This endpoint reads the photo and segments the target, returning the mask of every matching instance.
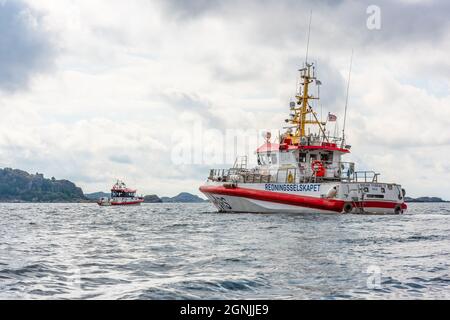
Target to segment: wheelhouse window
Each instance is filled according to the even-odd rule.
[[[258,154],[258,164],[261,165],[267,165],[267,156],[263,154]]]
[[[262,165],[264,164],[263,161],[263,157],[260,153],[259,155],[258,153],[257,158],[258,165]]]
[[[268,153],[266,154],[258,154],[257,161],[258,161],[258,165],[274,165],[278,163],[277,154],[275,153]]]
[[[299,162],[301,163],[305,163],[306,161],[306,153],[299,153]]]
[[[376,198],[380,199],[384,198],[384,195],[380,194],[367,194],[367,196],[366,194],[367,198]]]
[[[320,160],[324,162],[324,163],[328,163],[330,164],[332,163],[333,155],[332,153],[322,153],[324,154],[320,154]]]
[[[126,197],[130,198],[134,197],[134,193],[129,192],[117,191],[113,191],[112,193],[112,197]]]
[[[269,157],[271,165],[272,164],[277,164],[277,155],[276,153],[272,153]]]

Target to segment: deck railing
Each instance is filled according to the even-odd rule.
[[[366,182],[364,183],[371,182],[378,182],[378,177],[380,174],[373,171],[359,171],[355,172],[355,182]]]
[[[211,169],[208,179],[212,181],[227,182],[250,183],[301,183],[331,181],[360,182],[377,182],[379,174],[372,171],[354,171],[354,163],[350,162],[339,162],[337,165],[332,163],[322,162],[325,169],[325,175],[322,177],[317,176],[317,172],[313,170],[311,163],[301,165],[297,168],[288,168],[266,169],[262,168],[250,169],[241,168],[221,169]]]

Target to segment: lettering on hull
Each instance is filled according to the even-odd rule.
[[[290,192],[288,191],[295,192],[319,192],[320,190],[320,184],[274,184],[269,183],[265,184],[265,190],[268,191],[279,191]]]

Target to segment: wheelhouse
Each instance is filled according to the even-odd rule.
[[[294,169],[296,174],[300,179],[310,177],[328,179],[341,179],[343,170],[347,169],[346,172],[349,176],[353,175],[354,169],[354,163],[342,162],[342,156],[350,152],[348,148],[340,148],[334,143],[328,143],[324,142],[319,144],[294,145],[287,144],[284,139],[281,144],[272,143],[268,142],[263,145],[256,151],[258,165],[262,170],[272,172],[285,169]]]
[[[137,191],[137,190],[130,189],[126,187],[125,183],[121,181],[117,181],[115,185],[112,187],[111,192],[111,198],[134,198]]]

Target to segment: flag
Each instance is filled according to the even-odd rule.
[[[337,121],[337,116],[333,114],[329,113],[328,116],[328,121],[332,122]]]

